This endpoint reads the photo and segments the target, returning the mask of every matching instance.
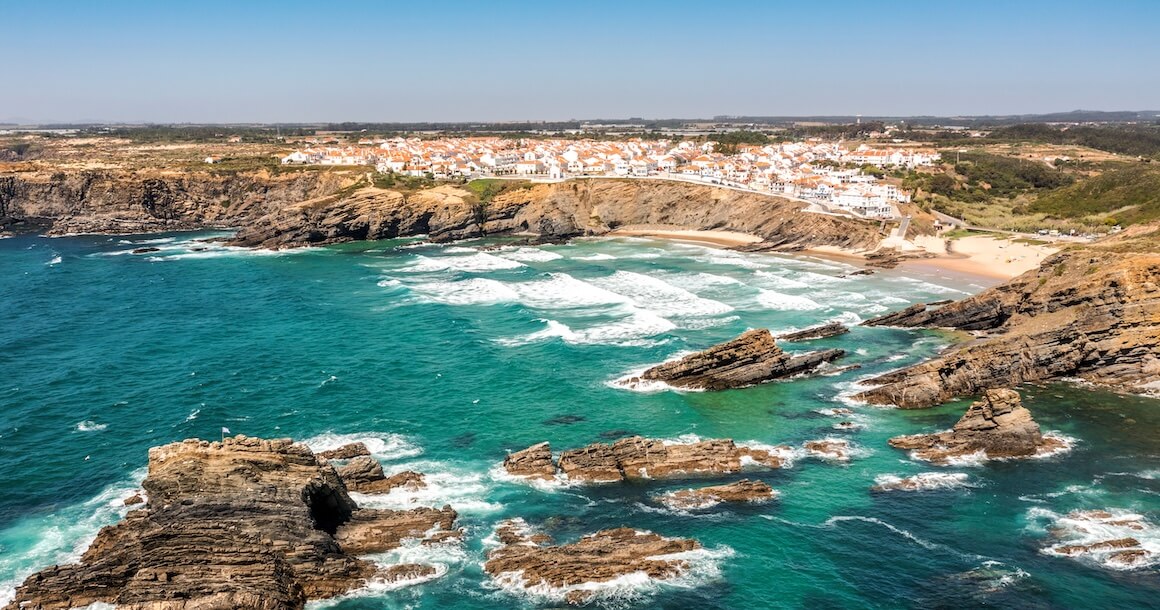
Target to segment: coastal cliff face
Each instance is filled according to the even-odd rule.
[[[559,240],[576,236],[604,234],[620,226],[646,224],[742,231],[763,237],[756,249],[796,249],[823,244],[855,248],[873,248],[880,239],[875,224],[847,218],[800,212],[803,204],[770,196],[678,182],[627,180],[578,180],[549,184],[539,184],[503,192],[487,203],[479,202],[470,192],[448,185],[411,194],[366,187],[342,198],[324,198],[281,209],[248,224],[237,236],[235,245],[278,248],[425,234],[437,242],[496,234],[528,234],[543,240]]]
[[[71,172],[30,171],[0,175],[0,230],[23,220],[48,226],[49,234],[146,232],[228,226],[241,228],[232,244],[251,247],[282,248],[421,235],[440,241],[501,234],[523,234],[547,241],[602,234],[624,225],[677,225],[690,228],[732,230],[758,235],[765,240],[746,249],[794,250],[823,244],[859,249],[875,248],[880,238],[875,222],[801,212],[805,204],[767,195],[671,181],[615,179],[578,180],[508,189],[485,203],[464,189],[449,184],[412,192],[356,185],[362,174],[346,171],[253,172],[88,170]]]
[[[855,397],[872,403],[896,405],[905,408],[923,408],[960,396],[976,394],[986,389],[1036,381],[1073,377],[1116,389],[1140,393],[1160,393],[1160,251],[1160,232],[1143,230],[1130,236],[1065,251],[1045,260],[1040,268],[972,297],[936,308],[916,306],[866,322],[870,325],[909,327],[941,327],[972,331],[977,337],[927,362],[869,380],[865,384],[877,386]]]
[[[298,172],[275,175],[265,171],[217,173],[206,171],[171,171],[85,170],[73,172],[31,171],[0,175],[0,230],[22,221],[47,226],[49,234],[150,232],[240,225],[287,205],[338,191],[351,177],[334,172]]]
[[[150,449],[148,476],[142,484],[149,498],[142,509],[129,512],[122,522],[102,529],[77,564],[49,567],[28,577],[6,609],[43,610],[84,607],[96,603],[114,604],[124,610],[188,610],[208,608],[249,608],[261,610],[293,610],[302,608],[308,600],[333,597],[375,579],[393,580],[399,572],[420,573],[427,567],[409,564],[381,567],[356,555],[386,552],[401,545],[405,537],[437,542],[454,535],[455,512],[449,507],[397,511],[359,508],[333,466],[305,446],[286,439],[267,440],[240,437],[212,443],[193,439]]]

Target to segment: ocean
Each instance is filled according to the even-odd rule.
[[[1096,558],[1064,557],[1045,549],[1115,533],[1115,527],[1068,517],[1073,510],[1096,509],[1143,517],[1144,529],[1128,532],[1160,558],[1160,402],[1067,384],[1021,387],[1024,403],[1044,429],[1069,441],[1070,450],[1038,459],[931,466],[886,445],[891,436],[948,429],[970,401],[910,412],[850,403],[856,380],[921,361],[956,340],[944,332],[856,327],[847,335],[784,347],[792,352],[831,346],[849,351],[838,364],[862,367],[731,391],[679,392],[656,386],[629,387],[618,381],[652,365],[765,326],[779,333],[837,319],[847,325],[918,302],[967,296],[984,288],[963,279],[896,270],[846,277],[854,267],[809,256],[744,253],[645,238],[589,239],[534,248],[497,240],[432,246],[415,240],[368,242],[280,253],[235,249],[201,241],[215,233],[136,236],[11,237],[0,243],[0,606],[27,575],[51,564],[75,561],[102,526],[116,522],[145,473],[148,447],[192,437],[218,439],[222,427],[250,436],[295,438],[319,450],[361,439],[391,473],[411,469],[428,474],[425,491],[355,498],[369,507],[454,506],[467,533],[463,547],[406,546],[380,559],[436,563],[440,578],[405,588],[370,587],[313,608],[536,608],[562,605],[558,591],[516,591],[493,582],[480,567],[499,521],[520,516],[564,543],[600,529],[623,526],[700,540],[687,573],[671,583],[625,578],[601,590],[595,605],[618,608],[907,608],[911,607],[1160,608],[1160,561],[1130,570]],[[792,468],[704,479],[593,486],[535,486],[506,477],[499,467],[506,453],[546,440],[558,451],[634,434],[667,439],[723,438],[796,448]],[[742,478],[762,479],[781,493],[769,503],[683,511],[667,510],[653,499],[659,492]],[[801,450],[804,441],[845,438],[855,446],[849,462],[820,459]],[[928,491],[871,492],[876,483],[927,472]],[[831,410],[845,407],[855,414],[836,417]]]

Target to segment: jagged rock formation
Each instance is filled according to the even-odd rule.
[[[504,192],[483,203],[464,190],[446,186],[410,194],[366,188],[341,197],[327,197],[275,211],[250,223],[238,234],[235,244],[276,248],[423,234],[438,242],[494,234],[527,233],[544,240],[560,240],[575,236],[603,234],[619,226],[640,224],[685,226],[691,228],[733,230],[756,234],[765,240],[748,249],[793,249],[826,244],[861,249],[875,248],[880,238],[874,223],[845,218],[799,212],[806,204],[766,195],[662,180],[594,180],[532,185]]]
[[[821,439],[804,442],[803,447],[808,455],[822,459],[842,462],[846,462],[850,460],[850,453],[852,448],[850,442],[842,439]]]
[[[831,362],[845,354],[843,350],[824,350],[795,356],[783,352],[768,329],[756,329],[745,332],[737,338],[672,362],[663,363],[647,370],[637,378],[628,379],[627,383],[636,383],[642,380],[661,381],[673,386],[683,388],[717,390],[742,387],[810,371],[827,362]]]
[[[560,454],[557,464],[553,466],[548,443],[542,443],[512,454],[503,463],[509,474],[536,479],[552,479],[561,473],[572,481],[598,483],[650,478],[657,479],[699,474],[720,474],[740,472],[744,462],[752,462],[768,468],[781,468],[785,462],[784,454],[779,452],[779,447],[768,450],[739,446],[729,439],[718,439],[684,443],[675,443],[633,436],[619,440],[611,444],[595,443],[580,449],[568,450]]]
[[[989,459],[1033,456],[1042,450],[1050,450],[1062,447],[1061,441],[1051,438],[1044,438],[1037,423],[1033,420],[1029,411],[1022,405],[1019,393],[1008,389],[993,389],[985,392],[982,400],[973,403],[950,431],[933,434],[901,436],[890,439],[890,445],[900,449],[912,450],[915,458],[942,464],[952,458],[982,453]]]
[[[809,328],[799,331],[781,334],[776,337],[776,341],[783,341],[792,342],[813,340],[841,335],[849,332],[849,328],[838,322],[831,322],[818,326]]]
[[[1138,514],[1116,514],[1103,510],[1088,510],[1070,512],[1050,530],[1054,537],[1064,536],[1071,539],[1045,548],[1046,553],[1060,556],[1087,560],[1114,569],[1134,569],[1150,567],[1157,562],[1156,554],[1144,546],[1138,537],[1154,537],[1157,528]]]
[[[699,543],[693,539],[666,538],[654,533],[642,532],[627,528],[604,530],[584,537],[573,543],[549,547],[550,539],[529,533],[522,522],[508,522],[501,525],[498,534],[503,546],[490,552],[484,567],[485,571],[503,585],[515,588],[545,590],[571,604],[580,605],[590,600],[599,584],[630,574],[642,573],[653,579],[662,580],[674,578],[688,569],[688,561],[668,556],[701,548]]]
[[[334,470],[305,446],[286,439],[266,440],[238,436],[221,443],[191,440],[150,449],[148,476],[142,484],[149,497],[144,509],[131,511],[121,523],[103,528],[77,564],[53,566],[30,576],[18,590],[9,610],[74,608],[101,602],[126,610],[192,610],[196,608],[238,608],[278,610],[303,608],[307,600],[331,597],[362,585],[370,578],[384,576],[375,565],[354,555],[389,551],[406,538],[424,538],[428,531],[453,532],[456,513],[450,507],[398,511],[359,509]]]
[[[1137,393],[1160,393],[1160,250],[1160,232],[1142,228],[1106,242],[1066,250],[1045,260],[1040,268],[970,298],[934,308],[919,305],[869,321],[865,324],[910,327],[947,327],[976,333],[975,340],[950,349],[933,360],[865,382],[875,387],[855,397],[872,403],[896,405],[905,408],[922,408],[985,390],[1028,382],[1075,377],[1097,384]]]
[[[508,455],[503,464],[506,471],[513,475],[536,479],[554,479],[556,472],[556,467],[553,461],[549,442],[543,442],[520,451]]]
[[[422,474],[411,471],[403,471],[387,478],[380,463],[369,457],[361,456],[352,459],[345,465],[337,468],[337,473],[349,490],[364,493],[388,493],[397,487],[412,490],[426,488],[426,483]]]
[[[239,226],[288,205],[334,193],[352,180],[351,175],[334,172],[295,172],[276,174],[265,171],[244,173],[195,170],[84,170],[80,171],[26,172],[0,176],[0,218],[8,217],[11,222],[30,221],[37,226],[47,225],[49,234],[90,233],[135,233]]]
[[[774,498],[777,494],[769,485],[761,481],[753,481],[744,479],[727,485],[711,486],[694,489],[687,489],[666,493],[656,497],[657,501],[670,508],[681,510],[709,508],[723,502],[737,503],[746,502],[760,502]]]
[[[326,459],[345,460],[363,456],[370,456],[371,452],[363,442],[352,442],[330,450],[322,451],[317,453],[318,457]]]

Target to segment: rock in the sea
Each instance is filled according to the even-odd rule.
[[[845,354],[843,350],[823,350],[795,356],[783,352],[768,329],[754,329],[743,334],[737,338],[672,362],[663,363],[647,370],[638,378],[630,379],[628,384],[642,380],[659,381],[681,388],[717,390],[741,387],[811,371],[823,363],[831,362]]]
[[[804,341],[831,337],[841,335],[849,332],[849,328],[838,322],[832,322],[826,324],[794,332],[781,334],[776,337],[777,341],[785,341],[789,342]]]
[[[556,467],[553,461],[549,442],[543,442],[523,450],[512,453],[505,458],[503,466],[510,474],[527,478],[548,480],[555,479]]]
[[[745,479],[730,484],[674,491],[657,496],[656,500],[670,508],[681,510],[700,509],[708,508],[723,502],[739,503],[744,502],[760,502],[774,498],[777,494],[769,485],[761,481],[752,481]]]
[[[266,440],[239,436],[219,442],[191,440],[150,449],[148,475],[142,485],[148,496],[144,509],[131,511],[120,523],[102,529],[78,563],[47,568],[29,577],[18,590],[9,608],[50,610],[85,606],[100,602],[126,610],[190,610],[206,608],[235,608],[278,610],[303,608],[307,600],[331,597],[360,586],[380,572],[377,566],[354,555],[395,549],[405,538],[417,538],[452,529],[457,514],[448,507],[395,511],[359,509],[334,469],[305,446],[286,439]]]
[[[360,456],[352,459],[345,465],[338,468],[336,472],[350,490],[362,493],[388,493],[396,488],[404,488],[410,490],[423,489],[426,485],[423,474],[410,471],[403,471],[387,478],[380,463],[372,457]]]
[[[739,472],[745,463],[750,462],[769,468],[780,468],[785,465],[788,448],[771,447],[767,449],[739,446],[729,439],[718,439],[681,443],[633,436],[621,439],[611,444],[595,443],[582,448],[561,452],[557,465],[553,463],[548,443],[542,443],[508,456],[503,465],[510,474],[535,479],[553,479],[558,472],[572,481],[595,483],[651,478],[658,479],[700,474],[723,474]]]
[[[956,488],[968,486],[969,476],[962,473],[927,472],[905,477],[900,477],[893,475],[879,475],[875,480],[875,485],[871,487],[871,491],[876,492],[899,491],[921,491]]]
[[[850,453],[852,448],[850,442],[842,439],[822,439],[804,442],[803,446],[807,454],[821,459],[845,462],[850,460]]]
[[[693,539],[666,538],[657,534],[625,528],[605,530],[588,535],[570,544],[551,546],[542,538],[537,539],[521,521],[500,524],[502,546],[490,552],[483,569],[501,585],[512,589],[535,590],[550,597],[578,605],[588,602],[596,593],[601,584],[631,574],[641,573],[654,580],[665,580],[679,576],[689,568],[688,560],[667,556],[701,548],[699,543]]]
[[[912,450],[915,458],[942,464],[949,459],[983,453],[988,459],[1001,458],[1030,457],[1041,451],[1061,448],[1062,442],[1057,439],[1044,437],[1028,410],[1022,406],[1019,394],[1011,389],[992,389],[985,392],[982,399],[972,404],[950,431],[928,434],[901,436],[890,439],[890,445],[900,449]]]
[[[320,452],[317,454],[320,458],[342,460],[363,456],[370,456],[371,452],[363,442],[353,442],[341,446],[337,448]]]

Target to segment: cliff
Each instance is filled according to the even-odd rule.
[[[129,512],[122,522],[102,529],[77,564],[49,567],[28,577],[7,609],[45,610],[83,607],[98,603],[113,604],[124,610],[220,608],[249,608],[263,610],[293,610],[302,608],[308,600],[332,597],[364,584],[371,579],[394,579],[400,572],[421,574],[430,567],[405,564],[383,567],[355,556],[383,552],[399,547],[405,537],[437,542],[454,535],[455,512],[450,508],[416,508],[404,511],[365,509],[356,506],[335,468],[304,446],[286,439],[266,440],[237,436],[221,443],[191,440],[150,449],[148,476],[142,484],[149,497],[143,509]]]
[[[1138,393],[1160,393],[1160,230],[1153,224],[1095,244],[1075,246],[1045,260],[1041,267],[975,296],[935,308],[917,306],[864,323],[904,327],[940,327],[971,331],[976,337],[924,363],[866,381],[874,387],[855,397],[869,402],[909,408],[928,407],[958,396],[973,395],[989,388],[1008,387],[1020,383],[1074,377],[1115,389]]]
[[[88,233],[127,233],[237,226],[291,204],[339,191],[353,177],[339,172],[305,171],[276,174],[267,171],[245,172],[227,172],[164,170],[117,170],[29,171],[0,174],[0,230],[23,221],[47,226],[49,234]]]

